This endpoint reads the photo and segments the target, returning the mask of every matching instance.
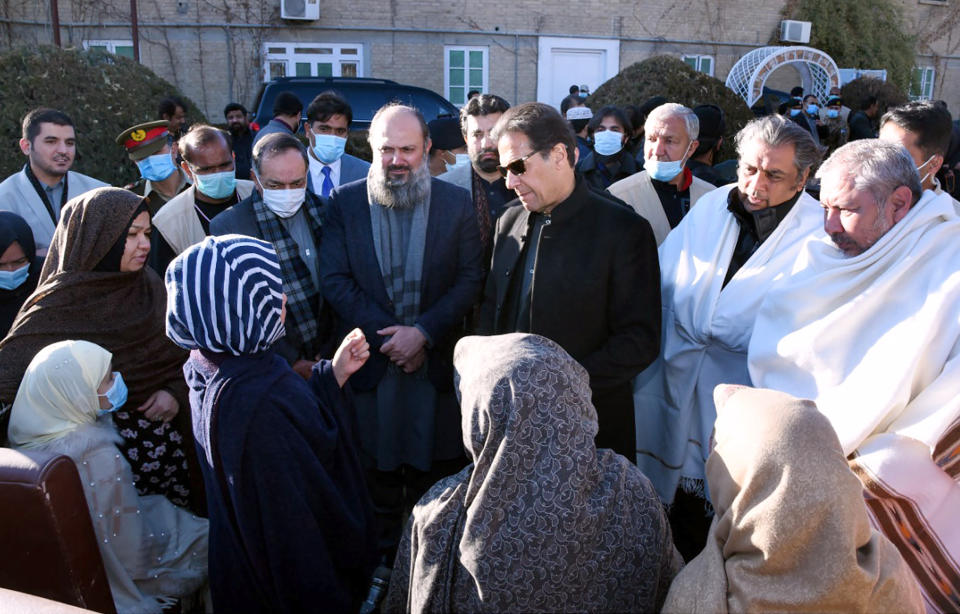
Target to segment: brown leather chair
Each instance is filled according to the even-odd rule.
[[[71,459],[65,456],[0,448],[0,542],[3,554],[0,558],[0,587],[107,614],[115,614],[115,608],[77,469]]]

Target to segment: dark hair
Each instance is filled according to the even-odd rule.
[[[235,102],[231,102],[224,107],[223,114],[225,118],[230,112],[239,110],[247,117],[248,111],[242,104]]]
[[[916,143],[926,158],[938,154],[945,156],[949,147],[953,127],[951,114],[945,106],[929,101],[914,101],[888,110],[881,119],[880,124],[881,129],[887,122],[891,122],[903,129],[916,134]]]
[[[874,105],[878,103],[878,97],[875,95],[867,95],[860,105],[860,110],[866,110]]]
[[[636,105],[626,105],[623,109],[625,115],[628,119],[633,133],[643,127],[645,118],[639,107]]]
[[[569,88],[568,93],[574,95],[579,94],[580,90],[579,86],[577,85],[571,85]]]
[[[293,93],[289,91],[283,91],[278,93],[274,101],[272,110],[274,116],[281,115],[289,116],[296,115],[300,115],[303,109],[303,105],[300,99]]]
[[[510,108],[510,104],[506,100],[499,96],[491,94],[483,94],[469,100],[461,109],[460,114],[460,123],[461,131],[465,137],[467,133],[467,116],[485,116],[490,114],[506,112]]]
[[[574,106],[583,106],[583,101],[578,95],[572,94],[566,97],[561,101],[560,106],[560,113],[565,117],[566,113],[568,109]]]
[[[596,130],[601,124],[604,118],[613,116],[620,125],[626,135],[631,136],[632,125],[623,110],[613,105],[603,107],[590,119],[587,127],[589,135],[593,135]]]
[[[480,95],[482,93],[478,90],[469,90],[467,93],[467,99],[469,100],[476,96]]]
[[[552,106],[537,102],[531,102],[512,107],[503,114],[491,132],[493,140],[498,141],[507,132],[521,133],[529,140],[533,151],[540,152],[545,159],[549,150],[559,143],[565,147],[569,164],[572,169],[575,165],[576,143],[575,136],[569,123]]]
[[[257,175],[261,174],[262,163],[266,160],[276,155],[289,150],[297,150],[300,154],[303,160],[305,167],[309,168],[309,163],[306,149],[299,139],[287,133],[271,133],[258,140],[254,146],[252,152],[253,167],[256,171]]]
[[[195,150],[209,145],[222,139],[228,151],[232,151],[232,141],[228,133],[215,127],[204,124],[194,124],[185,135],[180,138],[177,144],[181,158],[192,164],[191,155]]]
[[[325,121],[338,114],[345,116],[348,127],[352,121],[352,110],[346,99],[336,92],[332,91],[325,91],[316,96],[308,106],[306,115],[309,123],[320,121]]]
[[[647,116],[656,108],[668,102],[667,98],[663,96],[653,96],[640,105],[639,108],[642,114],[644,123],[645,123]]]
[[[804,93],[803,87],[801,86],[795,86],[797,87],[793,87],[790,91],[790,95],[793,97],[802,97]]]
[[[27,140],[32,144],[35,138],[39,135],[42,123],[52,123],[56,125],[75,127],[70,117],[61,111],[49,108],[41,107],[32,110],[25,115],[22,121],[22,137]]]
[[[160,119],[165,119],[165,116],[172,117],[176,114],[176,110],[178,107],[184,109],[186,112],[187,106],[180,97],[171,96],[161,100],[158,106],[158,113],[157,117]]]
[[[725,114],[722,108],[714,104],[704,104],[694,107],[693,111],[699,121],[698,139],[699,145],[692,157],[696,158],[718,147],[726,130]]]

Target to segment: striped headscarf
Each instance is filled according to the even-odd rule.
[[[187,349],[203,349],[213,352],[237,355],[256,353],[267,349],[286,332],[281,317],[283,298],[281,270],[276,252],[269,242],[239,235],[226,235],[217,237],[209,237],[187,249],[171,262],[166,273],[166,284],[168,296],[166,334],[176,344]]]

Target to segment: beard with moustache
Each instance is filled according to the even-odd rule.
[[[426,152],[418,167],[413,169],[406,165],[391,165],[385,168],[381,164],[373,163],[368,171],[367,188],[370,201],[385,207],[400,210],[412,209],[418,204],[429,200],[431,192],[431,176],[429,171]],[[397,170],[408,170],[408,176],[403,180],[391,179],[387,173]]]
[[[471,157],[471,161],[476,168],[485,173],[492,173],[496,171],[499,164],[499,152],[497,148],[493,147],[478,150]],[[492,154],[492,157],[484,158],[485,154]]]

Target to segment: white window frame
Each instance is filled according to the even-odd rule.
[[[909,98],[916,101],[932,99],[935,82],[936,71],[934,66],[916,66],[912,69],[921,71],[921,78],[919,86],[919,94],[915,94],[913,89],[912,74],[911,77],[911,85],[909,94]]]
[[[83,40],[83,46],[84,50],[88,50],[92,47],[104,47],[110,53],[117,54],[116,47],[126,47],[135,48],[132,40],[116,39],[101,39],[99,40]],[[136,57],[136,50],[134,49],[134,57]]]
[[[686,64],[689,59],[694,60],[695,65],[693,66],[694,70],[701,72],[710,76],[714,76],[716,62],[714,56],[710,55],[696,54],[684,54],[681,58]],[[704,60],[710,60],[710,70],[708,71],[702,70],[702,64]]]
[[[328,60],[332,66],[331,77],[341,77],[343,64],[356,64],[356,77],[364,77],[364,45],[360,43],[317,43],[295,42],[264,42],[263,47],[263,81],[268,83],[271,79],[270,74],[270,64],[278,62],[285,62],[285,77],[296,77],[296,63],[309,63],[311,67],[311,76],[316,77],[318,59],[319,55],[298,53],[295,49],[330,49],[332,53],[323,55],[324,63]],[[344,49],[357,51],[355,53],[344,53]],[[270,50],[283,48],[283,52]]]
[[[489,47],[485,46],[476,46],[446,45],[444,48],[444,94],[445,98],[454,104],[462,106],[466,103],[466,96],[469,91],[476,88],[470,84],[469,77],[469,60],[470,52],[482,52],[482,85],[480,88],[481,93],[489,91]],[[465,59],[464,74],[464,101],[460,103],[452,101],[450,90],[451,86],[450,81],[450,55],[452,51],[463,51]]]

